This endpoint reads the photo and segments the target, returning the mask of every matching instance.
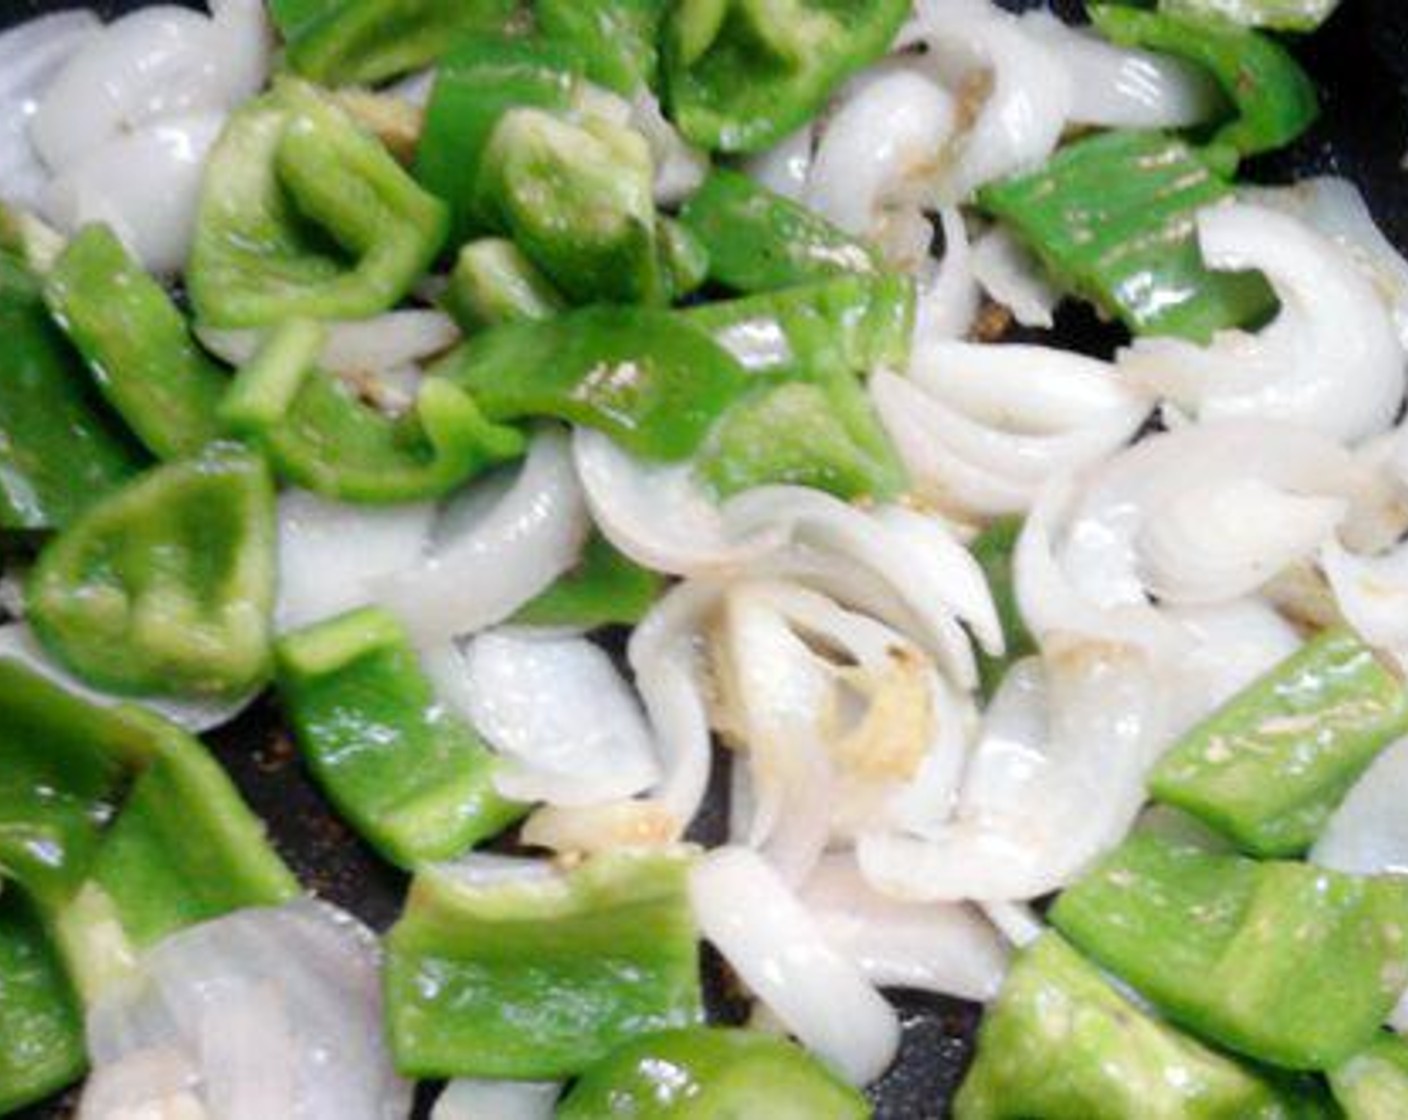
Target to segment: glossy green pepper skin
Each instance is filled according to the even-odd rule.
[[[187,281],[198,320],[213,327],[256,327],[279,323],[289,318],[344,319],[369,317],[394,307],[426,272],[444,242],[449,220],[446,206],[417,185],[383,146],[310,85],[285,79],[271,93],[250,102],[234,116],[208,158]]]
[[[571,870],[515,879],[457,880],[449,872],[429,871],[416,876],[404,915],[387,937],[386,994],[390,1038],[397,1067],[406,1075],[547,1080],[573,1076],[634,1037],[669,1028],[694,1025],[701,1017],[697,943],[685,890],[689,857],[682,852],[627,849],[593,858]]]
[[[467,333],[508,321],[548,319],[566,308],[566,300],[512,241],[501,238],[484,238],[466,244],[460,252],[444,298],[444,307]]]
[[[641,1120],[715,1120],[719,1117],[755,1115],[775,1120],[862,1120],[872,1114],[864,1097],[796,1045],[780,1037],[739,1029],[700,1028],[668,1031],[633,1039],[587,1070],[573,1086],[557,1110],[558,1120],[594,1120],[607,1116],[628,1116]]]
[[[261,685],[270,671],[269,620],[274,590],[274,493],[264,462],[241,448],[215,443],[200,458],[161,466],[89,509],[43,549],[26,588],[27,616],[38,637],[54,656],[92,685],[118,694],[233,697]]]
[[[1012,965],[997,1003],[983,1018],[976,1057],[955,1100],[955,1120],[1135,1120],[1284,1120],[1316,1114],[1289,1100],[1252,1071],[1152,1017],[1121,995],[1097,970],[1054,933],[1047,933],[1021,952]]]
[[[1242,26],[1301,32],[1312,31],[1327,19],[1339,5],[1339,0],[1161,0],[1160,9],[1171,14],[1198,16],[1222,16]]]
[[[755,152],[772,145],[817,114],[832,91],[851,75],[884,54],[911,8],[903,0],[684,0],[672,10],[664,32],[664,78],[670,114],[686,137],[702,147],[725,152]]]
[[[459,856],[471,846],[498,833],[523,815],[527,808],[498,796],[493,784],[494,757],[470,727],[439,704],[400,624],[385,611],[369,607],[286,635],[277,646],[279,690],[303,754],[318,781],[343,816],[390,861],[406,868]]]
[[[1256,862],[1239,856],[1214,854],[1155,836],[1136,834],[1088,875],[1062,894],[1048,916],[1053,925],[1083,952],[1137,989],[1163,1012],[1199,1036],[1247,1056],[1289,1069],[1320,1070],[1344,1063],[1372,1041],[1408,981],[1408,882],[1394,876],[1356,877],[1293,862]]]
[[[531,626],[581,628],[591,630],[610,625],[635,625],[643,618],[664,589],[665,579],[658,573],[636,564],[617,550],[598,532],[588,538],[579,563],[513,615],[513,623]]]
[[[1344,1064],[1329,1071],[1329,1081],[1336,1101],[1343,1111],[1346,1120],[1391,1120],[1408,1114],[1408,1043],[1398,1036],[1382,1032],[1368,1047]]]
[[[49,318],[38,281],[17,261],[0,251],[0,336],[5,340],[0,356],[0,530],[45,530],[62,528],[92,503],[117,489],[146,466],[147,458],[112,414],[92,385],[82,363]]]
[[[1061,148],[1041,169],[987,186],[978,193],[978,204],[1009,227],[1043,262],[1058,284],[1122,320],[1134,334],[1172,334],[1205,344],[1217,330],[1250,325],[1274,309],[1276,299],[1261,274],[1213,272],[1204,266],[1196,240],[1196,211],[1230,197],[1231,187],[1209,170],[1186,143],[1159,133],[1120,130],[1078,140]]]
[[[1408,692],[1397,676],[1378,661],[1373,651],[1347,629],[1328,630],[1250,685],[1186,734],[1159,762],[1150,779],[1152,796],[1199,818],[1252,854],[1266,857],[1299,855],[1311,846],[1340,800],[1379,752],[1408,730]]]
[[[655,84],[658,65],[657,45],[663,20],[670,5],[666,0],[535,0],[534,11],[539,33],[549,39],[572,45],[581,54],[589,80],[626,96]]]

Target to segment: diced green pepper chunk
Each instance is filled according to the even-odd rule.
[[[284,79],[272,93],[252,101],[233,116],[208,159],[187,281],[197,318],[215,328],[266,326],[294,317],[342,319],[370,317],[393,307],[425,273],[443,244],[449,218],[445,205],[420,188],[376,139],[359,129],[343,111],[305,84]]]
[[[22,891],[7,885],[0,894],[0,1115],[8,1114],[62,1089],[84,1075],[86,1060],[82,1022],[75,996],[36,911]]]
[[[817,114],[835,87],[884,53],[911,9],[907,0],[685,0],[675,5],[664,30],[664,76],[670,115],[685,136],[700,146],[725,152],[755,152],[772,145]]]
[[[562,296],[513,242],[502,238],[484,238],[465,245],[460,252],[444,298],[445,308],[465,331],[471,332],[507,321],[549,319],[567,306]]]
[[[1120,994],[1097,970],[1054,933],[1047,933],[1019,954],[1012,965],[995,1006],[984,1016],[976,1056],[955,1101],[956,1120],[1290,1120],[1302,1113],[1282,1100],[1276,1089],[1247,1068],[1147,1014]]]
[[[277,648],[279,690],[304,756],[323,790],[356,830],[392,862],[406,868],[459,855],[479,841],[497,834],[524,814],[526,807],[500,797],[493,784],[494,757],[469,726],[439,704],[401,625],[385,611],[368,607],[284,636]]]
[[[532,626],[598,628],[610,625],[634,625],[642,619],[664,588],[664,579],[658,573],[636,564],[617,550],[598,532],[588,538],[579,563],[519,610],[512,618],[515,623]]]
[[[1093,302],[1103,311],[1122,320],[1134,334],[1168,334],[1206,343],[1217,330],[1250,325],[1275,308],[1275,296],[1261,274],[1213,272],[1204,265],[1196,238],[1196,212],[1229,197],[1231,188],[1212,173],[1185,143],[1159,133],[1118,130],[1069,143],[1036,171],[988,185],[979,192],[978,203],[1007,226],[1039,256],[1058,285]]]
[[[666,1031],[631,1040],[594,1065],[577,1080],[556,1111],[557,1120],[596,1120],[609,1116],[629,1116],[638,1120],[717,1120],[722,1117],[766,1116],[770,1120],[863,1120],[872,1114],[864,1097],[796,1045],[780,1037],[746,1030],[699,1027]]]
[[[667,0],[536,0],[534,7],[539,33],[550,39],[573,45],[584,60],[587,76],[594,82],[627,96],[655,84],[658,61],[657,43],[662,22],[669,5]]]
[[[374,84],[436,62],[457,39],[472,34],[503,32],[511,28],[519,12],[519,0],[322,0],[318,3],[277,0],[273,6],[281,29],[285,32],[287,64],[296,72],[323,85]]]
[[[693,1025],[702,1017],[697,944],[685,888],[690,858],[683,852],[636,849],[598,856],[569,871],[508,880],[462,881],[441,872],[422,873],[413,884],[406,912],[387,937],[386,990],[390,1037],[397,1066],[405,1075],[553,1080],[577,1074],[631,1038],[669,1028]]]
[[[1339,7],[1339,0],[1161,0],[1160,10],[1183,15],[1219,15],[1243,26],[1302,32],[1314,31]]]
[[[1211,166],[1225,174],[1234,173],[1241,158],[1282,148],[1303,133],[1318,116],[1318,101],[1313,83],[1288,50],[1272,39],[1215,14],[1163,10],[1153,12],[1103,4],[1089,8],[1095,26],[1115,43],[1171,53],[1203,66],[1212,74],[1236,109],[1236,118],[1219,129],[1203,153]]]
[[[659,216],[657,222],[656,233],[662,268],[664,272],[670,302],[676,302],[698,290],[709,277],[709,252],[702,240],[680,221],[666,216]]]
[[[1326,631],[1243,690],[1190,731],[1160,760],[1149,781],[1155,799],[1182,808],[1258,856],[1294,856],[1309,848],[1344,795],[1379,752],[1408,730],[1408,689],[1359,638],[1345,629]]]
[[[77,675],[97,687],[120,694],[234,697],[262,684],[269,670],[269,622],[274,590],[274,494],[266,466],[243,448],[213,443],[201,458],[161,466],[86,511],[43,549],[26,588],[27,617],[46,648]]]
[[[1379,1035],[1370,1045],[1343,1064],[1329,1071],[1329,1081],[1336,1101],[1343,1111],[1346,1120],[1392,1120],[1408,1115],[1408,1042],[1397,1036],[1384,1033]]]
[[[700,239],[709,253],[710,279],[743,293],[761,292],[823,279],[840,274],[872,274],[879,270],[872,251],[810,210],[761,187],[739,171],[717,168],[682,208],[679,220]]]
[[[37,282],[17,261],[0,251],[0,376],[0,530],[43,530],[61,528],[92,503],[115,490],[144,467],[146,458],[95,392],[80,359],[52,323]]]
[[[1292,862],[1257,862],[1238,856],[1211,853],[1148,834],[1135,836],[1058,899],[1048,918],[1077,947],[1137,989],[1172,1018],[1200,1036],[1255,1059],[1293,1069],[1327,1069],[1345,1062],[1372,1040],[1408,982],[1408,881],[1391,877],[1355,877]]]
[[[996,607],[1004,638],[1004,655],[993,656],[980,649],[977,653],[981,688],[985,698],[992,698],[1011,663],[1038,652],[1036,643],[1022,619],[1016,596],[1013,557],[1023,526],[1021,517],[1009,517],[994,521],[971,543],[970,550],[984,573]]]
[[[722,347],[679,315],[654,309],[604,306],[576,310],[546,321],[504,323],[470,339],[445,365],[444,375],[471,395],[488,419],[499,422],[544,415],[602,429],[637,456],[674,460],[686,458],[696,450],[722,411],[740,397],[750,383],[748,375]]]
[[[185,320],[164,289],[137,264],[107,227],[94,225],[80,230],[49,271],[45,293],[54,317],[85,358],[102,393],[154,456],[168,460],[194,454],[218,435],[216,409],[229,381],[221,370],[192,340]]]

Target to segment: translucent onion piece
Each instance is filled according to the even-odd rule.
[[[558,1083],[458,1080],[450,1082],[437,1100],[430,1115],[430,1120],[552,1120],[561,1087]]]
[[[1354,785],[1331,817],[1308,856],[1311,862],[1351,874],[1408,874],[1408,816],[1403,810],[1408,794],[1408,739],[1402,739],[1381,753]]]
[[[1351,553],[1333,538],[1325,542],[1320,555],[1321,565],[1342,616],[1370,644],[1403,657],[1408,657],[1408,544],[1402,545],[1381,556],[1365,556]]]
[[[744,168],[749,176],[766,188],[792,201],[803,202],[811,169],[815,136],[815,125],[809,123],[782,140],[771,149],[750,157],[744,162]]]
[[[540,806],[524,822],[518,835],[522,844],[571,856],[595,854],[627,847],[656,847],[670,844],[680,835],[681,827],[677,819],[660,804],[652,800],[627,800],[586,806]]]
[[[967,334],[979,309],[981,294],[972,270],[971,255],[965,224],[957,207],[941,208],[939,222],[944,238],[944,254],[941,261],[935,262],[926,258],[919,272],[914,339],[915,349],[921,349],[939,340],[959,338]],[[922,243],[918,250],[926,255],[931,232],[926,220],[921,222]]]
[[[1019,902],[988,902],[978,904],[977,909],[982,912],[1010,945],[1020,950],[1039,938],[1047,928],[1030,905]]]
[[[854,1083],[862,1085],[874,1080],[893,1062],[901,1038],[898,1017],[855,964],[831,947],[817,924],[779,876],[758,855],[746,849],[725,847],[706,854],[691,874],[691,898],[701,934],[713,943],[744,983],[797,1038]]]
[[[412,1087],[396,1075],[383,1037],[378,946],[374,935],[346,914],[324,903],[302,900],[281,907],[248,909],[185,929],[161,941],[142,958],[140,977],[102,996],[88,1013],[88,1045],[96,1072],[85,1095],[84,1116],[147,1115],[146,1109],[173,1109],[172,1098],[184,1088],[197,1107],[214,1118],[298,1117],[310,1120],[391,1120],[409,1115]],[[128,1082],[123,1096],[132,1113],[94,1109],[118,1078]],[[153,1068],[152,1051],[169,1056]],[[152,1094],[142,1101],[142,1083]],[[193,1115],[175,1110],[157,1115]]]
[[[282,633],[373,602],[375,581],[414,565],[427,550],[436,514],[434,504],[426,502],[377,507],[334,503],[311,493],[295,489],[286,491],[279,497],[279,575],[275,626]]]
[[[379,372],[425,362],[455,345],[461,336],[453,320],[442,311],[426,309],[395,310],[366,320],[331,321],[325,324],[327,335],[318,359],[320,366],[329,372],[345,376]],[[264,332],[256,329],[217,329],[208,327],[196,329],[202,345],[231,365],[243,365],[252,359],[263,341]]]
[[[1204,419],[1243,417],[1295,421],[1345,441],[1357,441],[1391,427],[1404,395],[1406,356],[1388,307],[1343,247],[1294,217],[1262,206],[1236,204],[1203,211],[1198,219],[1200,245],[1209,264],[1224,270],[1262,270],[1274,287],[1283,307],[1273,322],[1259,332],[1223,331],[1206,347],[1167,338],[1140,339],[1120,357],[1122,367]]]
[[[197,1095],[200,1074],[188,1056],[170,1046],[138,1050],[114,1064],[97,1066],[86,1081],[76,1115],[79,1120],[126,1120],[132,1116],[156,1120],[206,1120],[208,1114]]]
[[[968,906],[940,903],[912,903],[891,899],[874,891],[864,880],[850,855],[831,855],[817,865],[798,895],[833,948],[855,962],[872,984],[930,991],[966,1000],[983,1001],[996,997],[1006,970],[1008,951],[992,926]]]
[[[988,712],[982,736],[965,775],[954,817],[945,831],[931,840],[885,831],[861,836],[857,849],[861,870],[873,885],[887,894],[914,900],[1029,900],[1063,887],[1125,836],[1143,804],[1146,772],[1166,743],[1163,696],[1150,661],[1135,648],[1083,638],[1051,643],[1043,663],[1024,661],[1010,669]]]
[[[657,783],[661,772],[640,705],[603,650],[582,638],[549,639],[525,637],[506,631],[490,631],[476,637],[466,649],[467,684],[471,721],[505,760],[495,779],[500,792],[513,799],[571,806],[597,804],[633,795]]]
[[[567,435],[558,429],[545,429],[535,437],[528,456],[510,489],[485,509],[473,501],[462,517],[453,517],[424,561],[376,582],[377,598],[402,618],[417,645],[430,648],[454,636],[468,635],[503,621],[576,563],[590,527],[586,505],[573,466]]]
[[[974,278],[991,299],[1008,308],[1017,322],[1023,326],[1049,328],[1053,325],[1055,310],[1061,299],[1061,294],[1044,273],[1036,257],[1003,228],[995,227],[982,235],[973,245],[971,260]]]
[[[697,190],[708,173],[710,165],[708,154],[690,146],[663,113],[659,101],[650,91],[642,89],[630,102],[629,122],[645,139],[650,150],[654,169],[654,201],[661,206],[672,207],[680,204]]]

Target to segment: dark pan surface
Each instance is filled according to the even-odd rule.
[[[1297,53],[1321,87],[1324,112],[1317,126],[1292,149],[1251,166],[1251,177],[1271,183],[1322,173],[1342,174],[1360,184],[1381,227],[1401,249],[1408,249],[1408,7],[1399,0],[1348,0],[1321,33],[1297,45]],[[358,914],[380,930],[390,925],[400,908],[405,876],[381,862],[337,819],[300,766],[273,703],[265,701],[211,739],[214,749],[271,831],[278,848],[307,887]],[[879,1120],[935,1120],[943,1115],[969,1061],[980,1010],[976,1006],[920,993],[895,993],[906,1031],[899,1062],[871,1091]],[[1110,341],[1085,312],[1073,310],[1058,321],[1057,344],[1104,348]],[[86,6],[74,0],[0,0],[0,28],[49,11]],[[700,840],[717,838],[722,820],[722,782],[715,782],[709,810],[694,829]],[[72,1114],[73,1095],[23,1114],[24,1120],[55,1120]],[[100,0],[91,6],[109,16],[144,5],[144,0]],[[1054,0],[1053,6],[1067,16],[1080,9],[1079,0]],[[1000,0],[1015,10],[1043,6],[1040,0]],[[726,1014],[730,1002],[716,981],[713,1002]]]

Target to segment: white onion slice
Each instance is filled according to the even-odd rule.
[[[1005,228],[994,227],[977,239],[972,248],[972,272],[980,287],[996,302],[1008,308],[1019,324],[1030,327],[1051,328],[1054,321],[1054,313],[1062,295],[1045,273],[1035,255],[1027,249]]]
[[[503,621],[576,563],[590,528],[585,501],[574,470],[567,436],[556,428],[540,431],[518,476],[506,494],[487,510],[475,509],[440,540],[422,562],[375,582],[378,598],[403,619],[417,644],[428,649],[452,637],[470,634]]]
[[[746,173],[764,187],[781,196],[796,202],[804,201],[813,158],[815,126],[809,123],[780,141],[772,148],[748,158],[744,164]]]
[[[1354,785],[1333,814],[1309,854],[1309,860],[1321,866],[1356,875],[1408,874],[1408,815],[1403,811],[1408,799],[1408,739],[1400,739],[1380,754]]]
[[[830,945],[855,962],[873,984],[930,991],[968,1000],[983,1001],[996,997],[1006,971],[1007,950],[991,925],[966,906],[940,903],[912,903],[891,899],[874,891],[863,879],[850,856],[832,855],[820,862],[798,894]]]
[[[690,894],[701,933],[712,942],[747,986],[800,1041],[856,1084],[866,1084],[880,1075],[894,1060],[901,1031],[896,1013],[852,962],[832,948],[815,922],[777,874],[758,855],[746,849],[724,847],[707,854],[691,872]]]
[[[552,1120],[561,1086],[557,1083],[497,1081],[458,1079],[450,1082],[437,1100],[430,1115],[430,1120]]]
[[[465,654],[470,719],[505,761],[494,778],[501,793],[510,798],[569,806],[599,804],[638,793],[658,781],[660,769],[640,705],[603,650],[583,638],[550,639],[527,638],[505,631],[488,631],[473,639]]]
[[[87,1078],[76,1115],[78,1120],[125,1120],[132,1117],[151,1117],[155,1120],[207,1120],[208,1115],[197,1096],[199,1073],[189,1057],[174,1047],[164,1046],[134,1051],[116,1064],[98,1066]]]
[[[943,259],[936,263],[925,255],[919,273],[913,347],[920,349],[938,340],[964,337],[971,327],[980,305],[981,293],[972,269],[970,246],[963,218],[956,206],[941,208],[939,219],[945,242]],[[926,254],[930,231],[926,220],[920,230],[925,244],[920,247],[921,254]]]
[[[1403,398],[1407,360],[1394,322],[1378,292],[1342,247],[1295,217],[1261,206],[1234,204],[1203,211],[1198,218],[1199,239],[1205,259],[1215,269],[1263,271],[1283,304],[1277,318],[1260,332],[1221,331],[1207,348],[1176,339],[1141,339],[1121,355],[1123,368],[1205,419],[1248,417],[1290,421],[1313,427],[1345,442],[1363,439],[1391,427]]]
[[[422,363],[451,348],[461,337],[458,327],[447,314],[433,309],[408,309],[388,312],[370,319],[333,321],[325,324],[327,334],[318,358],[319,365],[328,372],[345,376],[379,372]],[[199,327],[196,333],[203,346],[231,365],[244,365],[255,356],[266,333],[257,329],[223,329]]]
[[[1320,554],[1321,566],[1333,592],[1340,612],[1367,642],[1381,649],[1403,657],[1408,655],[1408,543],[1381,556],[1363,556],[1348,552],[1336,539],[1327,540]]]
[[[988,902],[978,904],[977,909],[982,912],[1011,946],[1018,949],[1025,948],[1046,932],[1046,927],[1031,906],[1022,902]]]
[[[659,101],[648,89],[642,89],[630,102],[629,124],[644,137],[649,147],[654,168],[654,199],[658,206],[676,207],[695,192],[707,176],[710,165],[708,154],[690,145],[664,115]]]

